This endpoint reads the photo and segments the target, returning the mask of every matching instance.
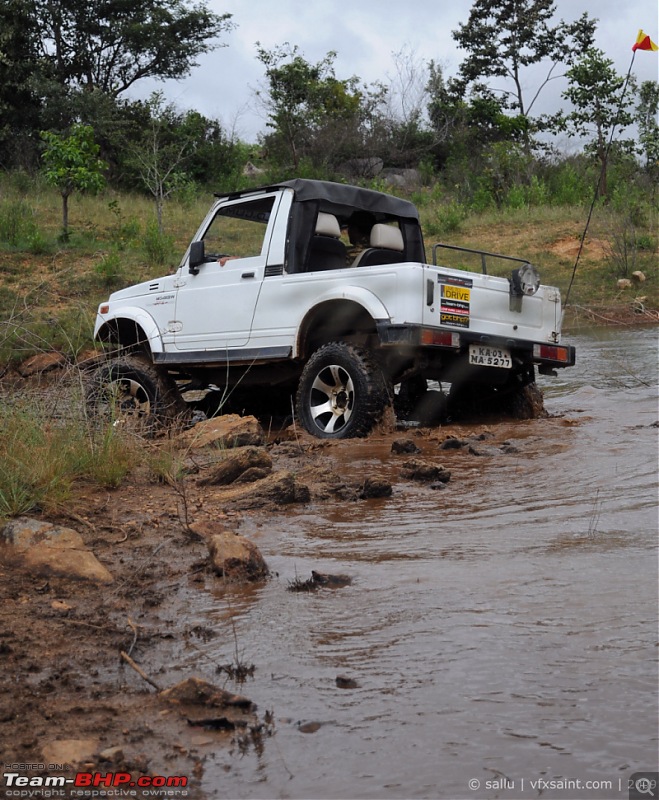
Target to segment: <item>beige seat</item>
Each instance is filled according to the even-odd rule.
[[[331,214],[319,212],[314,235],[311,242],[308,265],[308,271],[314,271],[339,269],[346,267],[347,254],[345,245],[340,239],[341,232],[337,218]]]
[[[401,263],[404,259],[404,243],[402,234],[399,228],[391,225],[379,223],[373,226],[370,236],[370,247],[359,254],[353,263],[352,267],[363,266],[369,266],[382,264]]]

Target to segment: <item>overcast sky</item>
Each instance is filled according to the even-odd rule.
[[[341,80],[356,75],[365,84],[378,80],[388,83],[396,74],[394,55],[404,49],[421,63],[433,60],[442,66],[447,77],[455,74],[465,54],[456,47],[451,32],[467,20],[474,0],[436,0],[432,4],[424,0],[356,0],[350,3],[314,2],[310,0],[209,0],[208,7],[217,13],[230,13],[236,27],[221,38],[226,45],[202,57],[187,79],[160,84],[141,82],[132,93],[133,97],[147,97],[153,89],[163,88],[167,100],[181,110],[195,109],[207,117],[220,120],[225,128],[247,141],[255,142],[259,133],[265,131],[265,118],[254,97],[254,91],[264,81],[264,69],[256,57],[256,41],[268,50],[287,42],[298,47],[304,58],[311,63],[319,62],[329,51],[336,51],[335,76]],[[658,0],[556,0],[557,20],[574,21],[585,11],[598,20],[596,44],[614,64],[620,75],[626,75],[632,58],[632,47],[641,28],[658,44]],[[658,80],[659,52],[637,51],[632,71],[638,80]],[[533,111],[554,112],[563,104],[560,94],[567,84],[563,79],[555,81],[543,91]],[[534,75],[528,74],[525,95],[531,99],[546,73],[544,69]]]

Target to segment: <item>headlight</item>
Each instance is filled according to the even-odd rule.
[[[525,264],[518,269],[513,270],[510,281],[511,285],[511,294],[517,296],[532,296],[537,292],[540,285],[540,278],[537,269],[530,264]]]

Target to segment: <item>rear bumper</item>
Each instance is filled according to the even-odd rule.
[[[435,353],[442,350],[455,355],[467,352],[470,344],[476,344],[509,350],[512,356],[527,364],[545,365],[552,368],[561,368],[575,365],[576,359],[576,351],[574,346],[486,335],[474,331],[464,330],[456,331],[443,328],[430,328],[419,325],[394,325],[384,322],[378,324],[379,343],[384,347],[398,347],[425,350]]]

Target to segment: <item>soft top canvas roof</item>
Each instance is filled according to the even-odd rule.
[[[382,192],[346,184],[327,181],[304,179],[294,179],[262,187],[231,193],[216,193],[216,197],[238,197],[265,191],[270,191],[280,188],[289,188],[294,191],[296,200],[300,202],[313,201],[319,202],[324,210],[342,215],[349,212],[352,207],[369,211],[377,215],[394,216],[417,220],[419,219],[417,210],[413,203]]]

